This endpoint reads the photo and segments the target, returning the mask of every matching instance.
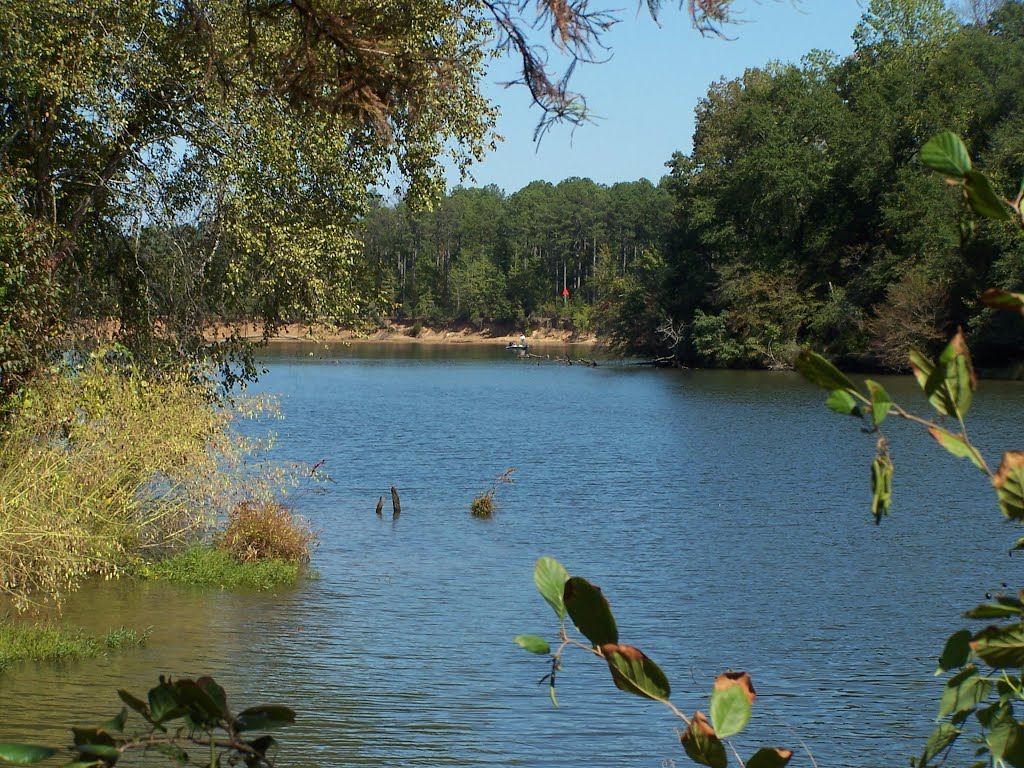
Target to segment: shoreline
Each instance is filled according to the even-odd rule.
[[[475,330],[469,327],[460,327],[437,330],[422,326],[416,336],[412,333],[414,324],[392,323],[387,327],[365,334],[345,329],[336,329],[300,324],[291,324],[284,326],[275,334],[267,339],[267,344],[282,345],[298,342],[360,344],[368,343],[381,344],[449,345],[457,344],[480,345],[518,343],[520,333],[503,333],[490,329]],[[537,329],[525,332],[528,346],[540,347],[567,346],[590,349],[601,346],[601,341],[593,335],[580,335],[572,331],[561,329]],[[255,325],[243,325],[239,329],[244,338],[255,340],[262,339],[262,329]],[[222,337],[219,331],[211,335],[211,341]]]

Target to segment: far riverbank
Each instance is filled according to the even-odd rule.
[[[468,325],[435,329],[411,323],[394,322],[369,333],[346,329],[339,329],[326,326],[291,324],[283,327],[268,339],[268,343],[275,344],[296,341],[332,343],[389,343],[433,345],[442,344],[498,344],[518,343],[521,331],[487,328],[478,330]],[[589,349],[600,346],[602,342],[595,336],[565,329],[533,329],[521,332],[526,336],[528,345],[538,347],[571,345]],[[263,337],[262,329],[257,325],[241,326],[241,335],[255,340]]]

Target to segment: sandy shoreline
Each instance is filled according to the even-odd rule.
[[[382,328],[368,334],[362,334],[352,331],[296,324],[285,326],[267,340],[271,345],[299,342],[337,343],[371,343],[433,345],[460,344],[506,344],[519,341],[519,333],[504,334],[487,329],[476,331],[469,327],[438,330],[422,327],[417,335],[412,335],[413,325],[394,323],[386,328]],[[525,332],[528,345],[538,347],[571,345],[575,347],[589,348],[599,345],[599,340],[592,336],[580,336],[568,330],[552,329],[536,329]],[[255,340],[262,338],[262,329],[257,326],[244,326],[240,329],[243,336]]]

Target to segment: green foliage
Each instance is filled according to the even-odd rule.
[[[226,589],[248,589],[267,591],[283,586],[293,586],[299,581],[300,565],[297,561],[267,558],[241,562],[226,551],[206,544],[196,544],[165,558],[141,567],[139,573],[146,578],[181,584],[218,587]]]
[[[49,623],[17,622],[4,618],[0,623],[0,671],[19,661],[50,662],[70,661],[98,656],[110,650],[144,645],[149,635],[126,627],[115,628],[102,637],[89,636],[81,630],[67,628]]]
[[[952,673],[946,681],[938,710],[938,723],[914,765],[943,765],[962,736],[971,742],[976,765],[1024,765],[1024,725],[1017,714],[1022,698],[1021,676],[1024,669],[1024,592],[1016,596],[997,594],[993,602],[977,606],[964,615],[968,619],[995,622],[977,631],[961,629],[948,638],[939,657],[937,674]],[[1002,514],[1014,521],[1024,520],[1024,452],[1007,451],[995,473],[969,438],[965,421],[978,384],[964,332],[958,330],[938,356],[933,358],[915,349],[908,358],[915,379],[936,417],[932,419],[916,416],[897,404],[877,382],[866,380],[866,395],[822,356],[806,350],[795,359],[794,367],[811,382],[829,391],[828,406],[834,410],[862,417],[866,411],[872,414],[870,431],[879,434],[872,470],[872,513],[876,522],[889,511],[893,467],[881,426],[886,417],[892,415],[924,427],[932,438],[953,457],[967,459],[990,479]],[[976,170],[961,138],[947,131],[928,141],[919,153],[923,162],[958,186],[974,213],[997,222],[1014,222],[1024,229],[1020,195],[1014,201],[999,199],[989,178]],[[996,289],[987,291],[983,299],[989,306],[1018,314],[1021,304],[1013,293]],[[1012,549],[1024,546],[1021,538]]]
[[[145,701],[124,690],[119,690],[118,695],[125,706],[110,720],[97,727],[72,727],[71,765],[98,768],[113,766],[130,755],[160,753],[174,765],[222,765],[273,766],[277,743],[271,735],[254,736],[252,732],[272,730],[294,724],[295,712],[281,705],[253,706],[235,715],[229,706],[225,690],[209,677],[174,680],[161,676],[158,685],[149,691]],[[34,764],[57,754],[59,749],[2,742],[0,746],[0,760],[17,764]],[[147,723],[142,730],[132,733],[125,731],[131,710]],[[185,750],[197,747],[191,755]]]
[[[186,374],[155,377],[143,374],[131,364],[99,353],[75,367],[57,370],[22,390],[0,433],[0,590],[21,610],[48,599],[58,602],[86,576],[111,577],[135,568],[144,559],[186,543],[242,502],[264,504],[292,480],[287,471],[258,461],[265,441],[242,438],[232,430],[233,421],[268,410],[267,402],[239,399],[232,406],[213,399],[210,388]]]
[[[756,695],[748,673],[726,672],[716,677],[710,699],[711,723],[699,709],[689,718],[670,701],[671,687],[668,678],[658,665],[635,646],[619,643],[619,630],[609,605],[600,588],[583,578],[570,575],[558,561],[549,557],[541,557],[535,565],[533,579],[541,596],[554,610],[559,621],[557,649],[552,653],[547,641],[536,635],[518,635],[513,640],[523,649],[538,655],[550,654],[549,671],[542,680],[548,682],[551,701],[557,706],[555,694],[556,679],[561,667],[563,653],[569,646],[581,649],[606,662],[614,687],[627,693],[662,703],[687,726],[680,740],[685,753],[696,763],[721,768],[727,765],[726,741],[742,732],[749,722]],[[746,765],[785,767],[793,753],[788,750],[773,748],[759,750]],[[567,616],[586,639],[582,641],[569,634],[566,625]],[[730,747],[739,761],[739,754],[730,743]]]

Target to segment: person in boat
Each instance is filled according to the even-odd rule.
[[[524,334],[521,334],[519,338],[519,346],[523,348],[526,348],[527,344],[526,342],[526,338]]]

